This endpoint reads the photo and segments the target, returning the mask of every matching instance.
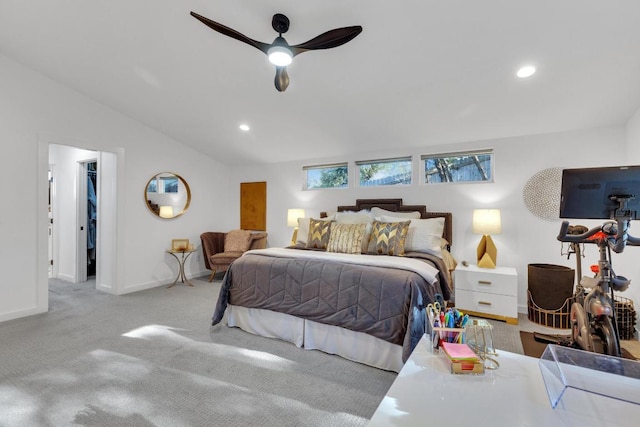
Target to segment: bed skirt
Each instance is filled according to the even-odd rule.
[[[302,347],[308,350],[320,350],[326,353],[338,355],[346,359],[389,371],[399,372],[403,365],[402,358],[402,346],[385,341],[367,334],[303,319],[287,314],[261,309],[247,308],[239,306],[228,305],[226,314],[228,327],[238,327],[243,330],[261,336],[275,338],[292,343],[298,347]]]

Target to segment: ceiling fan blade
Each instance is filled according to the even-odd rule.
[[[294,56],[309,50],[315,50],[332,48],[340,46],[350,41],[362,32],[362,26],[352,26],[350,27],[346,27],[330,30],[308,41],[291,47]]]
[[[218,23],[211,20],[192,11],[190,15],[197,19],[204,24],[210,28],[222,34],[240,41],[252,46],[258,49],[266,54],[271,45],[269,44],[254,40],[242,34],[237,31]]]
[[[286,90],[289,84],[289,77],[285,67],[276,67],[275,86],[278,91],[283,92]]]

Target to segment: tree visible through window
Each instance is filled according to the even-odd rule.
[[[424,183],[430,183],[459,182],[493,182],[493,153],[490,149],[481,151],[433,155],[424,155],[420,157],[424,163]]]
[[[360,161],[356,162],[359,172],[359,182],[361,186],[377,186],[388,185],[411,184],[412,180],[412,164],[410,156],[405,158],[385,159],[369,161]]]
[[[348,167],[347,163],[340,163],[342,164],[313,166],[307,166],[303,167],[305,174],[305,189],[338,188],[344,188],[348,187]]]

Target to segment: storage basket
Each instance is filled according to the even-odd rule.
[[[549,264],[528,264],[528,319],[533,322],[548,327],[564,329],[570,328],[569,317],[571,305],[573,301],[573,293],[575,273],[573,269],[564,266]]]
[[[571,306],[574,300],[573,297],[567,298],[560,308],[551,310],[539,307],[534,301],[530,291],[527,291],[528,297],[528,319],[533,322],[548,327],[562,329],[570,329],[570,312]]]
[[[619,338],[622,340],[630,340],[634,338],[636,318],[636,312],[634,308],[633,300],[615,295],[614,297],[617,323]]]

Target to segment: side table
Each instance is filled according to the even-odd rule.
[[[186,278],[184,266],[187,259],[193,252],[197,251],[193,249],[177,250],[170,250],[165,251],[170,254],[178,261],[179,267],[179,271],[177,276],[173,283],[166,288],[171,288],[181,279],[182,283],[193,287],[193,284]],[[179,253],[182,256],[178,256]]]
[[[481,268],[475,265],[459,265],[455,270],[455,303],[458,308],[471,315],[496,319],[505,321],[510,324],[518,324],[517,302],[518,286],[516,269],[508,267],[497,267],[493,269]]]

